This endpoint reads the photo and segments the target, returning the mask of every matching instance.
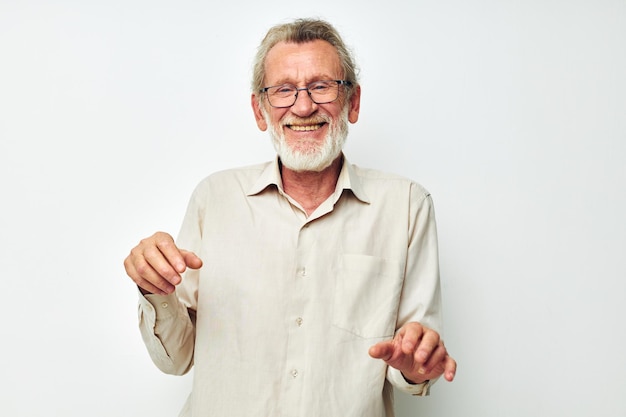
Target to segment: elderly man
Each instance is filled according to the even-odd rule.
[[[353,59],[335,29],[323,20],[299,20],[271,28],[259,47],[254,68],[251,103],[258,128],[269,131],[278,157],[269,163],[216,173],[203,180],[194,191],[176,243],[169,234],[159,232],[139,243],[125,260],[126,271],[140,289],[140,331],[154,363],[165,373],[184,374],[194,367],[193,388],[180,416],[303,416],[370,417],[393,416],[392,386],[415,395],[426,395],[432,382],[441,376],[450,381],[454,378],[457,363],[449,356],[440,337],[441,309],[436,229],[431,196],[419,184],[404,178],[350,165],[342,151],[349,124],[358,121],[361,93]]]

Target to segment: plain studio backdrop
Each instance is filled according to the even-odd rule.
[[[150,361],[137,328],[136,291],[121,262],[138,240],[160,229],[177,234],[190,193],[200,179],[214,171],[269,160],[274,153],[266,134],[257,130],[250,107],[250,67],[256,46],[269,26],[297,17],[324,17],[336,25],[354,51],[360,68],[363,91],[360,122],[352,126],[346,152],[351,162],[412,177],[433,194],[439,227],[446,344],[460,364],[454,383],[438,382],[427,399],[397,394],[398,417],[626,416],[626,252],[626,2],[622,0],[471,1],[319,1],[301,5],[279,0],[241,2],[108,0],[104,1],[0,0],[0,268],[3,290],[0,359],[0,416],[49,417],[176,416],[190,388],[190,375],[177,377],[161,374]],[[254,391],[242,375],[241,400]]]

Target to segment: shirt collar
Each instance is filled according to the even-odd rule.
[[[275,185],[279,190],[282,190],[282,180],[280,174],[280,170],[278,160],[278,156],[270,162],[266,163],[261,173],[258,178],[254,183],[252,187],[248,190],[247,195],[251,196],[259,194],[271,185]]]
[[[370,201],[363,188],[362,182],[356,173],[353,164],[352,166],[344,155],[344,159],[337,183],[335,193],[345,190],[349,190],[354,194],[356,198],[369,205]],[[282,179],[280,173],[279,158],[275,157],[272,161],[267,163],[260,175],[253,185],[248,191],[247,196],[253,196],[259,194],[272,185],[276,186],[282,193],[283,189]]]

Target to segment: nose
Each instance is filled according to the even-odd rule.
[[[316,111],[318,106],[311,98],[308,92],[307,88],[298,88],[295,102],[291,108],[291,112],[301,117],[305,117],[310,115]]]

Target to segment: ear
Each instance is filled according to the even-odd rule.
[[[268,126],[264,117],[261,110],[261,105],[259,101],[259,97],[253,93],[251,96],[251,104],[256,122],[258,127],[262,131],[266,131]]]
[[[361,89],[360,85],[357,85],[355,90],[352,95],[350,99],[350,107],[348,117],[349,122],[353,124],[357,122],[359,114],[360,109],[360,105]]]

